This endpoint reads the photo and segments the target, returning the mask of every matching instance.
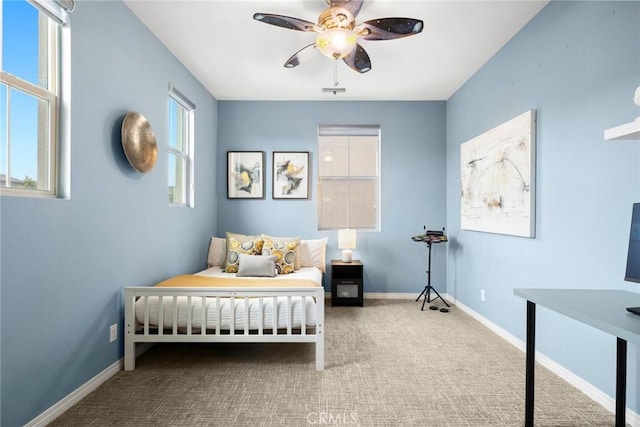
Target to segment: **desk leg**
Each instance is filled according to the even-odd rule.
[[[626,397],[626,378],[627,356],[627,341],[618,337],[617,340],[617,351],[616,374],[616,400],[615,427],[625,427]]]
[[[536,304],[530,301],[527,301],[527,305],[526,356],[526,373],[525,404],[525,427],[534,427],[534,387],[535,383],[534,379],[535,363],[535,342]]]

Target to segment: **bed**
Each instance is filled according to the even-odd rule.
[[[273,277],[241,275],[242,271],[214,266],[195,274],[176,276],[151,286],[125,287],[125,331],[124,370],[135,370],[136,347],[138,343],[184,342],[210,343],[223,342],[242,342],[246,343],[273,342],[286,342],[315,343],[316,371],[324,371],[324,289],[322,285],[324,258],[320,262],[303,262],[286,274],[277,274]],[[243,254],[241,259],[263,259],[254,257],[248,258]]]

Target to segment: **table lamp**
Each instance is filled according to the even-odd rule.
[[[356,229],[340,229],[338,232],[338,245],[339,249],[342,249],[342,262],[352,262],[352,249],[356,248]]]

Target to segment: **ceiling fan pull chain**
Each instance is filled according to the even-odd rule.
[[[339,84],[337,76],[337,60],[334,60],[334,87],[337,87]]]

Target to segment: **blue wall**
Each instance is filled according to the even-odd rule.
[[[525,301],[513,295],[513,289],[520,287],[624,289],[639,292],[638,285],[623,281],[632,203],[640,200],[640,143],[636,141],[603,141],[603,130],[631,121],[640,114],[632,99],[635,88],[640,85],[640,2],[569,2],[553,1],[546,7],[447,102],[447,225],[454,242],[448,246],[448,293],[478,313],[521,339],[525,338]],[[460,144],[528,109],[537,109],[537,180],[536,239],[530,239],[460,230]],[[614,396],[615,338],[541,308],[538,312],[537,349],[608,394]],[[639,373],[640,359],[637,346],[629,345],[628,407],[640,413]],[[480,289],[486,290],[486,302],[480,300]]]
[[[317,230],[317,192],[315,187],[317,168],[317,128],[319,124],[377,124],[381,125],[382,145],[381,161],[382,173],[382,213],[381,232],[359,232],[353,258],[362,260],[365,265],[364,292],[406,292],[419,294],[425,284],[426,246],[412,242],[410,237],[421,232],[423,226],[439,229],[445,225],[445,102],[242,102],[220,101],[219,106],[219,137],[217,169],[218,188],[218,231],[221,236],[227,231],[251,234],[260,233],[308,238],[329,237],[327,260],[340,258],[340,252],[337,248],[337,232]],[[266,200],[226,200],[226,151],[266,151]],[[311,187],[309,200],[272,200],[272,151],[310,151]],[[433,252],[433,284],[440,290],[445,290],[446,260],[444,248],[436,248]]]
[[[122,357],[122,288],[129,285],[146,285],[175,274],[198,270],[205,266],[208,237],[215,232],[216,216],[215,183],[217,102],[140,22],[122,2],[77,2],[72,21],[71,199],[67,200],[34,199],[3,196],[1,200],[1,312],[2,426],[17,426],[28,422]],[[195,209],[170,208],[167,201],[167,96],[170,81],[196,104],[196,165]],[[152,171],[144,175],[133,171],[124,157],[120,143],[120,126],[123,116],[130,111],[142,112],[154,127],[159,147],[158,162]],[[117,322],[120,328],[118,342],[108,344],[109,326]]]

